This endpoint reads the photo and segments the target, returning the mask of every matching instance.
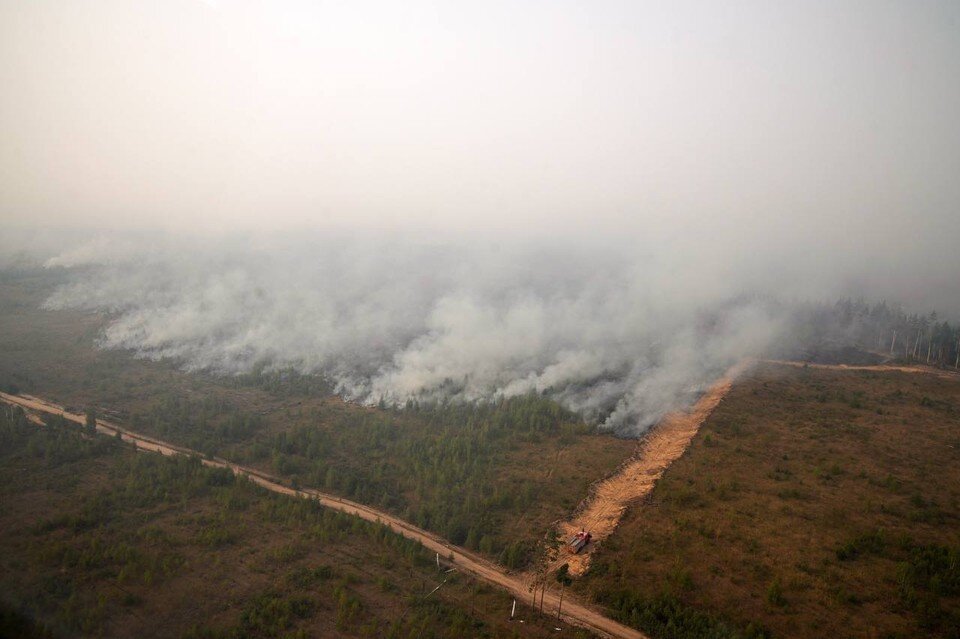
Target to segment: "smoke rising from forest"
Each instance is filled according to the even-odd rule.
[[[143,358],[175,358],[187,368],[234,374],[264,367],[326,375],[346,398],[367,402],[403,403],[409,400],[484,400],[541,392],[620,433],[637,432],[682,403],[735,359],[764,347],[776,331],[777,321],[770,310],[748,298],[736,299],[729,290],[676,291],[670,280],[674,266],[651,255],[642,257],[570,247],[444,246],[393,244],[387,241],[289,241],[256,247],[206,243],[195,250],[182,246],[137,250],[100,238],[48,260],[47,267],[70,267],[74,282],[59,289],[45,302],[48,309],[83,308],[114,313],[99,342],[105,348],[130,349]]]
[[[106,0],[93,4],[0,2],[0,77],[6,90],[0,105],[0,268],[29,264],[38,254],[70,280],[46,301],[49,309],[84,308],[110,312],[101,345],[227,374],[271,366],[327,375],[345,397],[371,402],[445,398],[473,400],[542,391],[619,433],[639,431],[739,357],[790,344],[796,335],[793,302],[863,296],[960,317],[960,120],[960,4],[953,2],[745,2],[734,5],[696,0],[661,3],[370,2],[332,3],[244,0],[150,4]],[[900,331],[919,345],[926,329],[916,320]]]
[[[328,377],[342,396],[365,403],[448,400],[481,401],[540,392],[609,429],[625,435],[638,435],[667,411],[686,405],[701,388],[742,357],[761,354],[789,339],[790,313],[774,297],[784,285],[781,271],[765,290],[754,277],[748,285],[717,264],[686,260],[689,251],[640,250],[627,244],[429,243],[378,236],[283,236],[225,240],[99,236],[47,259],[47,269],[65,269],[70,282],[57,289],[44,304],[49,309],[81,308],[108,312],[110,319],[98,341],[103,348],[128,349],[141,358],[172,358],[188,369],[227,374],[286,369]]]

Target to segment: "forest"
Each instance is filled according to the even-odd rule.
[[[510,598],[453,572],[439,579],[432,552],[380,525],[320,507],[315,502],[274,495],[224,469],[204,467],[198,458],[137,453],[116,438],[92,434],[52,416],[42,427],[29,421],[20,408],[0,407],[0,490],[5,506],[0,515],[0,635],[26,631],[31,636],[175,636],[224,639],[325,636],[416,638],[513,635],[505,624]],[[543,637],[550,631],[532,618],[526,631]],[[149,621],[157,606],[165,610],[163,624]],[[430,597],[429,592],[442,580],[445,587]]]
[[[579,498],[578,482],[548,482],[541,476],[517,467],[511,456],[521,447],[567,448],[592,436],[593,429],[549,399],[531,395],[490,403],[475,404],[459,403],[421,405],[414,402],[397,409],[360,410],[338,405],[293,418],[298,425],[273,433],[263,432],[263,420],[226,404],[203,400],[191,403],[175,397],[167,397],[146,414],[134,413],[130,421],[133,430],[154,434],[204,452],[262,467],[291,481],[292,485],[315,487],[388,510],[455,543],[491,556],[510,568],[524,568],[547,529],[530,529],[518,534],[515,528],[503,529],[510,518],[556,503],[571,509]]]
[[[905,311],[902,306],[881,301],[871,304],[861,299],[844,298],[832,303],[798,304],[791,313],[790,326],[786,343],[780,346],[814,353],[828,349],[855,347],[870,352],[888,355],[898,360],[955,368],[960,367],[960,324],[953,324],[940,317],[936,311],[925,314]]]

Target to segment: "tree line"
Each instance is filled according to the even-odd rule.
[[[901,360],[955,368],[960,367],[960,324],[951,324],[934,311],[928,314],[909,313],[897,304],[889,304],[885,301],[871,304],[861,299],[843,298],[832,304],[815,304],[801,305],[794,314],[792,332],[799,346],[821,345],[854,346],[863,350],[888,355]]]
[[[565,442],[592,429],[553,401],[532,394],[491,403],[476,404],[461,402],[422,405],[412,401],[402,408],[377,411],[333,411],[316,415],[312,423],[273,435],[270,439],[235,450],[241,461],[269,463],[273,472],[293,478],[294,484],[314,486],[392,511],[416,525],[438,533],[455,544],[493,556],[509,568],[525,566],[543,531],[528,531],[521,539],[507,537],[501,529],[507,518],[521,515],[541,497],[540,486],[530,478],[528,469],[513,469],[516,477],[505,477],[502,472],[509,471],[508,455],[519,443],[554,438]]]

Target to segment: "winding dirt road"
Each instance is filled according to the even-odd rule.
[[[118,432],[123,441],[130,443],[138,449],[168,455],[191,455],[199,457],[206,466],[227,468],[239,476],[244,476],[266,489],[283,495],[313,499],[326,507],[359,517],[367,521],[383,523],[402,536],[420,542],[423,546],[453,562],[459,570],[481,580],[506,590],[520,601],[530,601],[527,579],[522,575],[509,574],[500,567],[464,549],[450,544],[439,537],[382,511],[312,489],[296,490],[282,484],[280,478],[218,458],[206,459],[195,451],[136,433],[104,420],[97,420],[97,431],[114,437]],[[602,636],[629,639],[648,639],[643,633],[618,623],[577,601],[569,593],[564,597],[563,614],[566,622],[584,628]],[[61,406],[36,397],[25,395],[12,395],[0,392],[0,400],[29,410],[61,415],[69,421],[85,424],[85,416],[67,411]],[[543,610],[547,615],[556,615],[559,603],[558,592],[547,592],[544,597]]]

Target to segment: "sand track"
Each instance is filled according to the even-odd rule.
[[[960,373],[922,365],[909,366],[884,364],[872,365],[819,364],[788,360],[757,360],[745,359],[729,369],[722,378],[715,382],[690,410],[670,413],[641,440],[636,454],[610,477],[595,485],[586,499],[580,505],[572,518],[559,524],[558,531],[565,542],[580,530],[589,530],[593,536],[591,545],[579,555],[562,554],[548,567],[552,570],[568,562],[571,575],[581,575],[589,568],[592,551],[614,532],[629,504],[648,495],[668,466],[685,452],[699,428],[731,388],[736,378],[756,362],[794,367],[847,371],[901,372],[913,374],[927,374],[960,382]]]
[[[227,468],[239,476],[244,476],[266,489],[283,495],[313,499],[326,507],[359,517],[367,521],[383,523],[402,536],[418,541],[429,550],[440,554],[454,563],[458,570],[507,591],[521,602],[530,602],[528,580],[522,575],[508,573],[501,567],[464,549],[450,544],[438,536],[419,528],[385,512],[373,508],[312,489],[295,490],[281,483],[281,479],[263,472],[235,464],[219,458],[205,459],[195,451],[136,433],[104,420],[97,420],[97,430],[103,434],[120,437],[138,449],[168,455],[182,454],[200,457],[206,466]],[[582,627],[602,636],[629,639],[647,639],[643,633],[618,623],[581,603],[568,593],[563,600],[563,616],[566,623]],[[86,423],[83,415],[66,411],[63,407],[40,398],[24,395],[12,395],[0,392],[0,401],[20,406],[28,411],[58,414],[75,423]],[[556,616],[559,603],[559,593],[555,590],[544,595],[543,609],[545,614]]]
[[[636,454],[611,476],[594,486],[589,495],[580,505],[572,518],[558,525],[558,531],[565,542],[581,529],[592,533],[592,543],[579,555],[570,555],[562,551],[550,567],[551,571],[565,562],[569,564],[570,573],[575,576],[582,575],[589,567],[592,551],[614,532],[629,504],[648,495],[669,465],[684,453],[701,425],[712,412],[731,388],[736,378],[752,363],[747,359],[733,366],[702,395],[690,410],[669,413],[640,441]]]

